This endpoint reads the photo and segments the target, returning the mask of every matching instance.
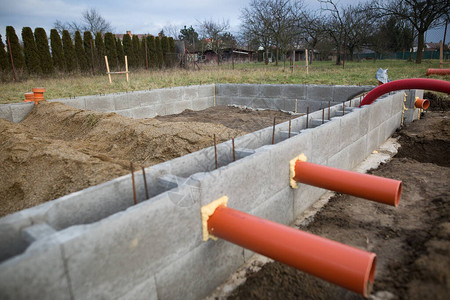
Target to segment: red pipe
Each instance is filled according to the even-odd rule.
[[[208,220],[208,231],[215,236],[236,244],[323,279],[368,297],[372,287],[374,279],[376,260],[376,254],[333,241],[283,225],[250,215],[221,205],[217,207]]]
[[[382,203],[388,204],[394,206],[398,206],[400,200],[402,184],[401,181],[365,174],[324,166],[297,160],[295,163],[295,173],[293,177],[295,181],[318,187],[327,189]]]
[[[450,69],[430,69],[432,68],[428,69],[426,75],[428,76],[433,74],[440,75],[450,75]]]
[[[359,107],[370,104],[382,95],[388,93],[392,91],[400,90],[415,89],[422,89],[436,91],[445,93],[450,94],[450,82],[442,80],[432,79],[416,78],[411,79],[404,79],[392,81],[379,86],[375,88],[366,95],[362,101]]]

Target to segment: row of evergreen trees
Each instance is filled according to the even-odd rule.
[[[126,33],[121,40],[111,33],[106,33],[103,37],[101,33],[96,33],[94,37],[90,31],[84,32],[82,37],[80,31],[75,31],[74,40],[66,29],[62,34],[62,40],[56,28],[50,31],[50,48],[46,32],[43,28],[36,28],[33,35],[31,27],[23,27],[22,32],[22,44],[20,43],[13,26],[7,26],[5,44],[0,34],[0,71],[12,71],[11,56],[16,70],[26,71],[30,74],[43,75],[53,74],[57,71],[69,73],[80,72],[85,73],[94,71],[98,74],[104,74],[106,70],[104,55],[108,56],[108,62],[111,70],[124,69],[125,63],[124,57],[127,56],[129,69],[148,68],[171,68],[177,63],[175,45],[173,38],[164,36],[158,37],[147,35],[141,39],[136,35],[131,36]],[[9,38],[10,46],[6,45]]]

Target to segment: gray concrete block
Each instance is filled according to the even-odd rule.
[[[190,101],[194,100],[198,98],[198,86],[186,86],[188,87],[183,87],[182,92],[182,101]]]
[[[340,130],[340,120],[333,117],[331,121],[316,128],[312,130],[313,136],[313,143],[312,148],[314,151],[313,155],[317,163],[326,162],[327,159],[336,153],[340,150],[340,141],[341,135],[339,134]],[[322,161],[317,161],[320,159]]]
[[[383,117],[383,110],[382,105],[383,105],[380,101],[376,101],[368,106],[367,106],[370,110],[370,115],[368,131],[372,131],[373,129],[377,127],[384,121]]]
[[[135,108],[130,108],[132,109],[127,109],[123,110],[115,111],[116,114],[126,117],[131,118],[135,118],[135,111],[137,111],[137,109]]]
[[[229,96],[216,96],[216,106],[223,105],[227,106],[226,105],[232,104],[243,105],[239,103],[238,103],[236,98],[232,98]]]
[[[146,106],[157,105],[162,103],[161,95],[163,94],[163,91],[158,89],[159,90],[152,90],[142,95],[142,97],[140,97],[140,106]]]
[[[235,149],[235,155],[236,159],[240,159],[253,154],[255,153],[255,150],[251,149],[246,149],[243,148],[239,149]]]
[[[200,98],[192,101],[192,109],[196,111],[201,110],[203,110],[213,106],[213,98],[211,97],[207,97],[203,98]]]
[[[284,101],[281,99],[260,98],[252,98],[248,100],[246,106],[256,109],[260,109],[279,110],[284,110]]]
[[[140,282],[164,266],[172,264],[180,257],[188,253],[202,243],[202,231],[200,213],[200,207],[198,203],[190,207],[182,207],[174,204],[168,192],[132,207],[126,211],[112,216],[96,223],[78,228],[73,226],[65,231],[65,235],[71,237],[64,242],[64,251],[75,299],[111,299],[136,286],[136,282]],[[181,192],[188,193],[187,189]],[[197,260],[191,263],[199,263]]]
[[[134,118],[138,119],[151,118],[155,117],[157,115],[163,116],[167,114],[166,112],[171,109],[170,104],[166,105],[161,104],[159,105],[153,105],[142,107],[138,107],[133,109],[133,112]]]
[[[293,100],[295,104],[295,99],[302,100],[306,100],[306,89],[307,89],[305,85],[282,85],[281,90],[281,96],[286,99]]]
[[[315,149],[313,147],[314,142],[312,131],[308,132],[303,132],[296,136],[279,143],[274,146],[269,150],[270,156],[270,160],[265,160],[266,168],[271,172],[270,185],[265,189],[268,189],[267,197],[289,186],[290,173],[289,172],[289,162],[294,158],[303,153],[303,154],[307,156],[309,162],[314,162]]]
[[[394,101],[392,102],[392,106],[391,111],[393,116],[394,115],[399,112],[402,111],[403,107],[403,98],[404,92],[402,91],[398,91],[394,96]]]
[[[182,97],[183,89],[179,87],[175,87],[173,88],[161,89],[160,91],[160,95],[161,103],[164,104],[180,101],[182,100]]]
[[[367,156],[365,152],[365,151],[367,147],[367,136],[364,136],[359,139],[345,148],[348,153],[349,157],[349,164],[347,169],[351,170],[361,163]]]
[[[12,116],[11,105],[9,104],[1,104],[0,107],[0,118],[7,120],[12,122],[13,120]]]
[[[198,86],[198,98],[208,98],[208,97],[212,98],[213,96],[213,85],[211,84],[207,85],[202,85]]]
[[[124,291],[125,293],[116,299],[123,300],[131,299],[136,300],[158,300],[157,290],[156,285],[155,278],[154,276],[150,276],[150,278],[144,277],[144,281],[141,283],[136,285],[130,290]]]
[[[320,196],[326,192],[326,190],[305,184],[299,183],[298,188],[293,191],[294,195],[294,217],[297,217],[313,204]]]
[[[186,178],[179,177],[172,174],[167,174],[163,176],[162,175],[159,179],[158,177],[158,185],[162,187],[165,190],[169,190],[175,188],[179,186],[179,183],[181,183],[186,181]]]
[[[79,224],[88,224],[102,219],[115,213],[125,209],[133,204],[133,195],[131,179],[131,175],[126,175],[107,182],[64,196],[55,201],[46,213],[47,217],[47,222],[54,228],[58,230]],[[145,200],[145,193],[142,176],[138,176],[140,172],[135,172],[135,183],[138,202]]]
[[[182,256],[176,261],[165,268],[156,274],[156,278],[158,294],[160,300],[168,299],[172,300],[181,299],[185,300],[196,299],[201,299],[209,294],[219,285],[228,278],[228,276],[244,263],[244,260],[242,248],[223,240],[214,241],[209,240],[190,252]]]
[[[367,145],[366,156],[368,156],[374,150],[378,147],[379,143],[380,127],[376,127],[376,128],[368,132],[367,137]]]
[[[86,98],[90,98],[101,97],[99,96],[92,96],[90,97],[80,97],[72,99],[67,99],[69,98],[63,99],[57,99],[47,100],[50,102],[59,102],[72,107],[79,109],[86,109]]]
[[[138,107],[140,106],[140,97],[139,93],[123,93],[119,94],[116,94],[111,96],[111,97],[114,102],[115,111]]]
[[[307,85],[306,98],[307,100],[320,101],[333,101],[333,86],[317,85]]]
[[[192,101],[179,101],[170,104],[166,104],[165,107],[166,112],[165,110],[166,115],[175,114],[181,113],[182,112],[187,109],[192,110]]]
[[[34,107],[34,103],[12,103],[14,104],[10,104],[10,106],[12,117],[12,121],[15,122],[20,122],[24,119],[25,119],[28,114],[32,111]]]
[[[268,168],[266,164],[261,164],[261,161],[270,161],[270,153],[266,150],[259,150],[254,154],[241,159],[226,166],[207,173],[200,173],[192,175],[192,179],[196,180],[200,182],[200,190],[201,206],[205,205],[225,195],[229,198],[229,206],[242,211],[247,212],[266,200],[270,194],[268,191],[273,189],[272,184],[266,184],[272,181],[274,170]]]
[[[113,97],[109,95],[105,96],[101,96],[103,97],[85,99],[85,101],[86,109],[89,110],[105,112],[111,112],[115,110],[115,105]]]
[[[261,94],[264,98],[281,98],[281,86],[283,85],[278,85],[272,84],[270,85],[260,85],[262,86],[258,87],[262,89]]]
[[[216,84],[216,97],[219,96],[224,96],[235,97],[239,95],[238,93],[239,85],[237,84]]]
[[[335,133],[341,135],[340,142],[340,149],[343,149],[360,138],[361,137],[360,132],[360,122],[359,124],[360,119],[359,114],[355,113],[350,113],[340,117],[340,131]]]
[[[23,254],[0,264],[0,299],[47,299],[51,300],[56,299],[73,299],[70,288],[67,276],[67,271],[65,268],[60,247],[56,241],[52,243],[42,243],[31,247]]]
[[[280,191],[252,210],[250,214],[258,217],[278,223],[282,224],[287,225],[291,224],[294,220],[293,209],[293,191],[290,187],[286,187]]]
[[[257,97],[261,97],[265,96],[263,95],[261,90],[258,85],[250,84],[240,84],[238,87],[238,94],[235,96],[244,97],[248,97],[252,98]]]
[[[23,240],[21,234],[22,229],[32,225],[32,223],[30,219],[24,215],[23,210],[10,215],[0,218],[0,262],[4,261],[9,258],[19,254],[25,250],[28,245],[28,243]]]
[[[22,236],[25,241],[31,244],[32,243],[37,240],[44,238],[53,234],[56,233],[55,229],[50,226],[46,223],[40,223],[24,228],[22,231]]]
[[[344,149],[335,154],[328,159],[327,166],[335,168],[349,170],[350,168],[349,157],[349,153],[347,148],[344,148]]]
[[[370,120],[371,114],[371,112],[368,106],[364,106],[366,107],[358,108],[359,109],[355,110],[355,113],[357,113],[359,117],[359,135],[362,136],[366,135],[368,133]]]

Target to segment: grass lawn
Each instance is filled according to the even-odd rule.
[[[388,75],[391,80],[410,78],[426,77],[426,69],[431,68],[439,68],[439,60],[424,60],[419,66],[413,62],[397,60],[376,60],[378,61],[345,62],[345,69],[329,61],[318,62],[314,61],[309,69],[309,75],[306,75],[305,62],[296,62],[293,73],[291,73],[288,62],[285,71],[281,61],[277,67],[274,63],[266,66],[262,63],[244,63],[236,64],[233,71],[231,64],[200,66],[201,70],[188,70],[180,69],[131,71],[129,84],[125,81],[125,75],[112,75],[113,83],[109,84],[107,76],[103,75],[94,76],[90,75],[67,75],[63,74],[49,78],[40,78],[34,77],[18,82],[0,82],[0,90],[1,94],[0,103],[6,103],[23,102],[25,93],[30,92],[33,87],[46,87],[45,99],[51,99],[75,97],[79,96],[143,90],[178,86],[195,85],[216,83],[299,84],[355,85],[377,85],[375,75],[378,68],[388,68]],[[449,76],[430,76],[430,78],[449,80]]]

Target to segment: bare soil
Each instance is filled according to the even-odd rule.
[[[26,208],[31,207],[76,191],[105,182],[130,172],[130,161],[137,168],[141,166],[148,167],[213,145],[213,135],[216,134],[219,143],[249,132],[273,125],[273,117],[277,115],[277,123],[290,117],[287,113],[264,111],[243,110],[229,107],[217,107],[198,112],[187,111],[178,115],[161,118],[137,120],[121,116],[114,113],[103,113],[76,109],[60,103],[48,103],[44,101],[39,104],[21,123],[13,123],[0,118],[0,217]]]
[[[395,208],[346,195],[338,194],[329,201],[307,226],[300,229],[353,246],[377,253],[377,267],[374,288],[370,299],[450,299],[450,116],[450,112],[426,112],[421,119],[410,124],[397,132],[401,146],[397,155],[389,162],[370,172],[374,175],[403,180],[403,191],[399,207]],[[365,299],[359,295],[277,262],[265,264],[259,272],[249,272],[246,282],[235,290],[228,299]]]

